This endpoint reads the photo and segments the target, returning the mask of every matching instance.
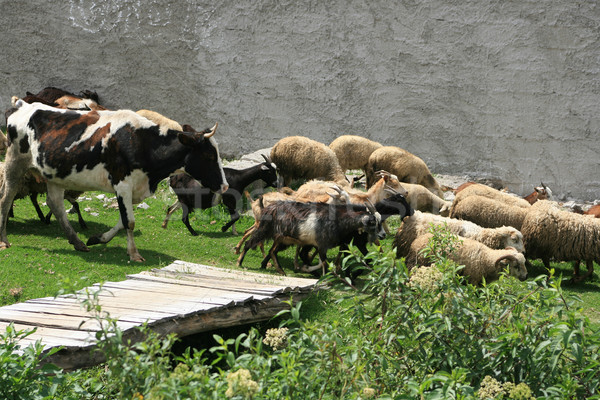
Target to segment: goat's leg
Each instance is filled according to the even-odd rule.
[[[162,224],[162,228],[167,228],[168,223],[171,216],[174,212],[180,208],[181,208],[181,203],[177,200],[175,203],[167,208],[166,216]]]
[[[238,254],[240,253],[240,249],[242,245],[252,233],[256,230],[257,225],[256,223],[250,227],[245,231],[243,236],[236,246],[235,247],[235,253]],[[261,248],[263,256],[265,255],[264,250],[264,248],[261,243]]]
[[[65,233],[69,241],[69,243],[73,245],[76,250],[86,252],[90,250],[79,238],[68,220],[64,205],[64,190],[63,188],[49,182],[47,186],[48,191],[47,196],[47,203],[51,211],[55,216],[61,227]]]
[[[192,236],[198,236],[198,234],[192,227],[189,221],[189,208],[186,204],[182,204],[182,213],[183,211],[182,217],[182,221]]]
[[[76,213],[78,217],[78,222],[82,230],[83,229],[88,229],[87,225],[82,216],[79,204],[76,200],[68,199],[67,199],[72,205],[73,209]]]
[[[269,258],[271,258],[276,269],[281,275],[287,275],[281,267],[278,260],[277,253],[279,250],[279,244],[276,240],[273,245],[269,251],[268,254],[263,260],[261,264],[261,268],[266,268],[267,263]],[[288,246],[283,246],[286,247]]]
[[[37,214],[40,221],[45,223],[48,224],[50,219],[46,219],[37,201],[38,193],[32,193],[28,196],[31,201]]]
[[[222,232],[228,231],[229,227],[232,227],[232,232],[235,236],[236,235],[238,234],[235,227],[235,222],[236,222],[240,219],[240,215],[237,210],[229,210],[230,214],[230,221],[227,223],[221,228]]]

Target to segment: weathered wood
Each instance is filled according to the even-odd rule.
[[[93,285],[74,294],[34,299],[0,308],[0,330],[5,330],[11,321],[17,330],[37,328],[35,332],[22,340],[21,345],[26,346],[39,341],[47,348],[63,347],[48,360],[65,369],[71,369],[94,365],[105,360],[103,354],[97,350],[96,334],[107,324],[98,320],[98,316],[109,315],[123,333],[124,340],[138,341],[144,338],[138,328],[145,322],[149,328],[161,334],[174,333],[181,336],[267,320],[288,307],[287,301],[292,297],[294,303],[308,296],[313,290],[318,289],[316,280],[229,270],[177,261],[165,268],[129,275],[127,280]],[[90,314],[83,306],[83,302],[95,300],[101,309]]]

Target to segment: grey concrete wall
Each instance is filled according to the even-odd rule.
[[[340,134],[360,134],[388,145],[398,145],[422,157],[436,173],[502,178],[516,193],[525,193],[542,180],[561,196],[589,200],[600,198],[599,158],[600,102],[600,10],[596,0],[541,0],[497,1],[465,0],[391,1],[387,0],[269,1],[228,0],[216,1],[100,0],[0,1],[0,109],[8,108],[11,96],[53,85],[70,90],[95,89],[106,106],[116,108],[151,108],[181,122],[204,128],[219,120],[218,138],[223,153],[231,157],[269,146],[287,135],[303,135],[327,143]]]

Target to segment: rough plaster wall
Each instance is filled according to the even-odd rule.
[[[340,134],[359,134],[389,145],[398,145],[422,157],[436,173],[502,178],[514,192],[526,194],[543,179],[560,197],[587,200],[600,199],[599,157],[600,105],[600,8],[595,0],[530,0],[508,1],[453,0],[405,1],[251,1],[247,0],[199,1],[117,0],[0,1],[0,109],[7,109],[11,96],[53,85],[77,92],[83,89],[96,90],[107,107],[154,109],[178,121],[204,128],[219,120],[218,140],[223,154],[233,156],[270,146],[285,135],[305,135],[327,144]]]

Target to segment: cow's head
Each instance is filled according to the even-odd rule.
[[[223,169],[217,143],[213,137],[218,124],[215,124],[215,126],[202,132],[196,132],[193,128],[188,125],[183,126],[184,131],[178,135],[179,141],[184,145],[192,149],[190,153],[186,156],[184,168],[187,173],[197,180],[204,186],[216,192],[223,193],[228,189],[228,184]]]

